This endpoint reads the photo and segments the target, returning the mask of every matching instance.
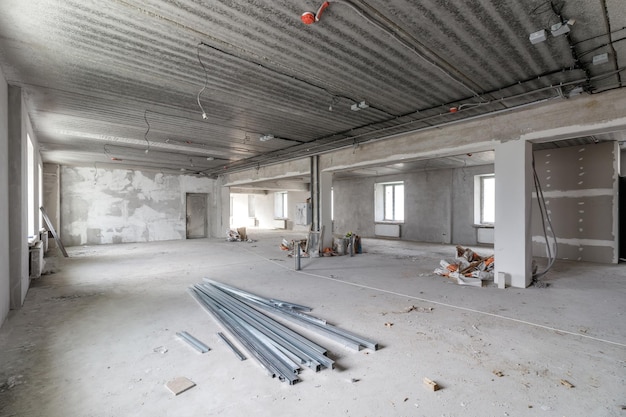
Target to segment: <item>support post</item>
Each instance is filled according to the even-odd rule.
[[[495,253],[495,277],[506,277],[511,280],[507,284],[513,287],[524,288],[530,285],[532,278],[531,213],[532,169],[532,144],[525,141],[512,141],[499,144],[496,148],[495,167]]]

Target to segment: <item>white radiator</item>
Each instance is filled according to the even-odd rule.
[[[273,228],[278,229],[286,229],[287,223],[287,219],[274,219],[272,225]]]
[[[400,238],[400,224],[390,224],[380,223],[375,225],[375,235],[381,237],[387,237]]]

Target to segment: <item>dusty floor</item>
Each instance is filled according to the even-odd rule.
[[[462,287],[431,273],[441,258],[453,256],[453,247],[386,241],[364,240],[365,255],[303,259],[301,272],[293,271],[293,260],[278,248],[283,233],[252,233],[255,243],[230,243],[219,239],[69,248],[70,259],[49,258],[48,267],[58,261],[57,272],[34,281],[22,310],[12,311],[0,331],[0,416],[256,416],[502,416],[626,416],[626,267],[558,262],[547,278],[548,288],[499,289],[492,283],[482,288]],[[338,368],[317,373],[304,369],[300,383],[291,386],[268,377],[253,359],[240,362],[217,337],[218,325],[186,292],[187,286],[201,281],[204,276],[260,294],[314,307],[313,314],[380,343],[380,351],[352,351],[324,338],[313,338],[327,347]],[[209,353],[198,354],[174,335],[183,329],[210,345]],[[190,378],[197,386],[175,397],[163,385],[179,376]],[[423,386],[424,376],[436,381],[443,388],[433,393]]]

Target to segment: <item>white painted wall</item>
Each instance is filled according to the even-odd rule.
[[[8,113],[6,104],[8,101],[8,93],[7,84],[0,67],[0,103],[4,103],[0,107],[0,196],[5,196],[0,198],[0,325],[4,322],[8,314],[10,307],[10,284],[9,261],[9,221],[8,198],[5,197],[9,195],[8,184]]]
[[[70,246],[89,244],[100,244],[142,242],[186,239],[186,193],[209,193],[208,211],[213,211],[217,205],[215,199],[214,179],[129,170],[115,170],[90,167],[61,167],[61,239],[65,245]],[[208,212],[209,230],[216,230],[212,223],[217,221],[219,214]]]
[[[258,193],[254,194],[255,210],[255,217],[258,223],[258,229],[275,229],[274,208],[275,200],[274,191],[269,191],[266,193]],[[248,215],[248,196],[251,194],[237,193],[231,194],[233,205],[232,210],[233,214],[231,223],[231,227],[254,227]],[[296,212],[296,204],[305,202],[310,195],[309,192],[292,191],[288,191],[288,206],[287,229],[297,231],[308,231],[309,227],[295,224]]]

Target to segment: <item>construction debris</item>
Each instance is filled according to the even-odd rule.
[[[485,256],[481,256],[470,249],[456,246],[456,257],[452,260],[441,260],[439,267],[434,270],[435,274],[454,279],[461,285],[482,286],[482,280],[493,280],[494,276],[494,255]]]
[[[560,383],[568,388],[574,388],[574,385],[569,382],[569,381],[562,379],[561,378]]]
[[[242,228],[233,229],[229,229],[226,233],[226,240],[230,242],[246,242],[251,243],[255,241],[251,239],[247,236],[246,228],[244,227],[240,227]]]
[[[434,381],[426,377],[425,377],[423,382],[424,382],[425,387],[429,389],[429,390],[436,391],[442,388]]]
[[[167,382],[165,386],[175,395],[178,395],[188,390],[196,385],[194,382],[185,377],[178,377],[173,380]]]
[[[206,353],[211,349],[207,345],[202,342],[187,332],[186,331],[185,331],[175,333],[180,338],[186,342],[192,347],[201,353]]]
[[[379,344],[329,324],[324,320],[305,314],[311,308],[275,299],[267,299],[215,281],[205,279],[204,283],[195,285],[190,288],[190,293],[216,320],[223,327],[257,360],[270,376],[275,377],[292,385],[299,381],[298,375],[302,364],[318,372],[323,368],[334,368],[334,361],[326,355],[326,349],[263,313],[267,311],[282,318],[293,321],[306,328],[317,332],[355,350],[366,348],[377,350]]]

